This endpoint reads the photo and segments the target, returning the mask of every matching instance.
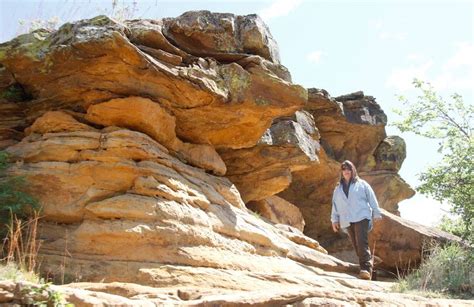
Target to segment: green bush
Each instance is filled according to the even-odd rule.
[[[0,235],[4,236],[6,232],[6,226],[10,225],[12,216],[16,216],[19,218],[24,218],[34,210],[38,210],[39,208],[38,202],[31,196],[23,191],[22,190],[25,186],[25,181],[23,177],[17,176],[12,176],[6,173],[9,165],[8,155],[5,151],[0,151]]]
[[[434,244],[427,250],[429,257],[424,260],[418,269],[409,274],[400,280],[398,287],[400,291],[417,291],[433,293],[441,293],[455,297],[468,298],[472,298],[474,289],[474,251],[472,247],[463,246],[458,243],[451,243],[444,246],[438,244]]]
[[[437,227],[442,230],[460,237],[466,240],[472,245],[474,245],[474,233],[470,229],[474,229],[472,226],[468,226],[463,219],[459,218],[452,218],[444,215],[441,220]],[[472,224],[472,220],[471,223]]]

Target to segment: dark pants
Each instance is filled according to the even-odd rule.
[[[358,257],[361,270],[366,270],[372,273],[372,264],[371,259],[372,259],[369,247],[368,240],[368,234],[369,222],[368,218],[363,220],[355,223],[350,223],[350,227],[348,227],[348,233],[354,248]]]

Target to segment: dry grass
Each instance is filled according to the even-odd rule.
[[[38,266],[38,252],[40,247],[40,243],[37,239],[38,232],[38,222],[40,218],[39,214],[35,211],[28,219],[24,220],[20,219],[14,215],[12,215],[10,225],[7,226],[8,230],[7,235],[3,241],[3,247],[2,249],[3,257],[2,261],[6,264],[6,267],[10,267],[14,266],[23,271],[30,273],[36,273]]]
[[[400,278],[395,290],[402,292],[415,292],[426,296],[437,297],[467,298],[470,299],[474,298],[474,257],[472,247],[461,245],[457,243],[447,244],[443,246],[436,243],[432,243],[427,248],[426,252],[429,256],[425,258],[419,268],[415,270],[411,270],[406,276]]]

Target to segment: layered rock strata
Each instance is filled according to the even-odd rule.
[[[202,21],[202,16],[214,16],[215,21],[221,18],[206,12],[190,12],[174,19],[168,19],[161,22],[147,21],[132,21],[122,24],[103,16],[64,25],[55,32],[40,30],[20,36],[9,42],[0,45],[1,64],[33,99],[28,103],[27,118],[30,123],[46,111],[53,109],[68,109],[84,113],[89,106],[116,98],[132,96],[146,97],[154,101],[176,118],[176,135],[186,141],[223,147],[239,148],[253,146],[270,125],[273,118],[293,113],[304,104],[307,98],[306,90],[285,80],[288,74],[279,73],[287,69],[278,64],[278,58],[270,55],[275,53],[267,43],[273,40],[260,18],[251,15],[239,17],[242,37],[236,37],[235,48],[215,49],[224,54],[237,55],[243,61],[241,65],[234,61],[220,63],[214,58],[203,58],[199,56],[210,47],[204,44],[196,45],[197,50],[184,51],[173,45],[177,33],[184,32],[190,41],[199,36],[196,40],[218,42],[230,35],[234,36],[232,28],[224,27],[224,35],[220,29],[205,31],[199,26],[191,33],[186,28]],[[149,50],[165,51],[174,62],[157,55]],[[267,55],[268,59],[261,58],[260,54]]]
[[[55,118],[62,131],[48,131],[51,113],[47,113],[33,124],[30,135],[17,144],[6,149],[14,159],[21,162],[10,168],[12,173],[24,176],[29,181],[28,191],[39,199],[43,205],[44,218],[41,227],[43,267],[50,275],[59,272],[65,265],[69,274],[83,280],[97,281],[101,280],[135,282],[157,286],[168,284],[162,275],[169,274],[168,265],[173,265],[177,271],[192,267],[220,275],[222,270],[239,270],[245,272],[303,272],[310,269],[309,265],[337,271],[348,270],[350,265],[330,256],[314,241],[301,239],[302,235],[283,228],[276,228],[253,215],[245,206],[235,186],[226,178],[212,176],[169,155],[167,149],[145,134],[112,126],[99,130],[78,122],[64,114]]]
[[[193,267],[216,277],[227,270],[242,271],[244,275],[256,271],[268,274],[289,272],[302,273],[314,266],[337,271],[352,269],[350,265],[327,255],[318,243],[291,229],[277,228],[255,216],[246,208],[238,190],[227,178],[211,176],[204,171],[224,175],[228,169],[214,147],[223,151],[256,145],[274,118],[292,114],[306,102],[306,90],[289,82],[289,74],[279,63],[268,30],[256,16],[237,17],[240,36],[230,50],[201,46],[201,51],[182,47],[181,31],[206,16],[219,20],[223,16],[202,12],[195,12],[161,22],[139,21],[122,24],[102,16],[65,25],[55,32],[37,31],[1,45],[1,63],[31,99],[21,106],[25,129],[22,141],[6,149],[16,163],[9,172],[26,177],[29,183],[28,191],[39,199],[43,206],[44,219],[41,224],[43,271],[57,272],[65,266],[68,276],[83,280],[129,281],[158,286],[157,281],[166,284],[167,266],[173,264],[178,271]],[[221,30],[198,29],[192,39],[207,41],[221,38]],[[303,164],[311,159],[297,149],[293,155]],[[221,63],[212,58],[202,58],[205,52],[213,53]],[[317,159],[314,147],[311,160]],[[298,168],[287,163],[286,168]]]
[[[256,146],[243,149],[220,149],[219,153],[228,168],[226,176],[235,183],[240,192],[244,202],[258,201],[274,195],[286,189],[292,181],[292,172],[302,170],[319,163],[319,154],[320,146],[317,140],[317,135],[311,115],[304,112],[298,111],[294,117],[276,119],[269,129],[263,134]]]

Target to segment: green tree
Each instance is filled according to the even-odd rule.
[[[473,230],[474,212],[473,196],[474,192],[474,143],[472,133],[472,125],[474,106],[469,104],[465,104],[462,97],[457,94],[453,94],[450,101],[446,101],[434,91],[432,86],[428,83],[415,79],[413,85],[422,92],[413,103],[401,95],[399,98],[406,108],[394,111],[405,119],[394,124],[403,132],[412,132],[418,135],[439,140],[438,152],[443,154],[442,160],[436,165],[431,166],[419,175],[421,184],[417,189],[420,193],[431,196],[438,201],[447,201],[451,206],[452,212],[460,216],[462,220],[464,230],[462,236],[467,239],[469,235]]]
[[[10,220],[13,215],[17,216],[19,218],[23,218],[33,211],[39,209],[38,202],[33,197],[21,190],[25,184],[24,178],[7,174],[7,170],[9,165],[8,156],[5,152],[0,151],[0,235],[4,236],[5,234],[6,226],[10,224]]]

